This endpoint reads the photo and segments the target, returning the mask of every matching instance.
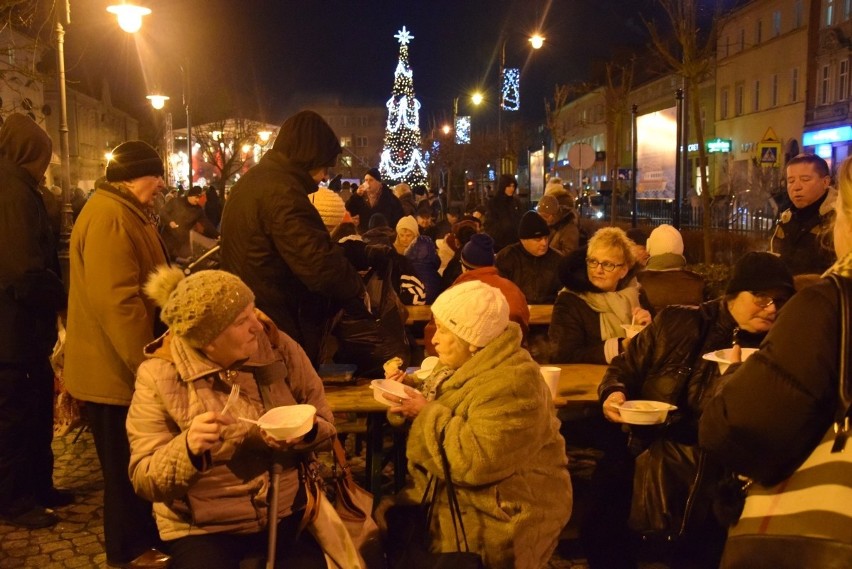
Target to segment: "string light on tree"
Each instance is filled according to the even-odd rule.
[[[425,186],[427,178],[425,161],[421,146],[421,133],[419,125],[420,102],[414,97],[413,74],[408,61],[408,45],[414,36],[404,27],[394,36],[400,44],[399,60],[394,73],[394,81],[391,98],[387,101],[388,117],[383,148],[379,168],[382,175],[391,184],[405,182],[412,186],[419,185]]]

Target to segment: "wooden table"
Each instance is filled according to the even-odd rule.
[[[367,482],[368,488],[374,495],[377,503],[381,493],[381,470],[384,457],[383,440],[383,427],[389,407],[376,401],[369,386],[369,380],[362,380],[353,385],[339,386],[325,386],[326,398],[333,412],[363,414],[367,415],[367,455],[366,465],[368,476]],[[559,418],[564,421],[574,420],[599,411],[597,388],[607,368],[605,365],[583,364],[548,364],[557,366],[562,369],[557,397],[554,401]],[[404,449],[397,449],[395,472],[397,487],[404,480],[405,470]]]
[[[539,304],[537,305],[529,305],[530,313],[530,324],[535,325],[549,325],[552,317],[553,305],[549,304]],[[408,312],[408,317],[406,321],[406,325],[410,325],[416,322],[427,322],[431,320],[431,305],[405,305]]]

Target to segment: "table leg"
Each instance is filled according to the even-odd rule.
[[[368,489],[374,496],[374,504],[378,503],[381,497],[381,491],[382,467],[384,454],[383,443],[383,425],[385,417],[384,413],[369,413],[367,419],[367,454],[366,459],[367,481]]]

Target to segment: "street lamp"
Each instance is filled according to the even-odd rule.
[[[503,173],[503,159],[504,153],[502,135],[502,110],[509,110],[514,111],[519,110],[520,69],[506,69],[506,45],[509,38],[504,38],[501,45],[501,52],[499,76],[500,101],[498,107],[498,124],[497,128],[498,148],[498,158],[496,169],[498,175]],[[542,35],[536,33],[527,39],[534,50],[538,50],[543,46],[545,39]],[[507,101],[510,97],[514,103],[511,107],[507,106]]]
[[[120,27],[127,33],[137,33],[141,28],[143,17],[152,13],[150,9],[137,6],[125,2],[119,5],[108,6],[107,11],[116,15]],[[192,188],[193,176],[192,160],[193,156],[192,133],[192,127],[190,106],[188,72],[188,65],[178,64],[182,74],[182,87],[183,103],[185,107],[187,135],[188,175],[187,182],[188,188]],[[153,107],[158,110],[163,108],[169,97],[155,94],[147,96]]]

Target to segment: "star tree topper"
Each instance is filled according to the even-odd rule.
[[[406,28],[404,25],[402,28],[394,37],[398,39],[399,43],[402,45],[407,45],[414,37]]]

